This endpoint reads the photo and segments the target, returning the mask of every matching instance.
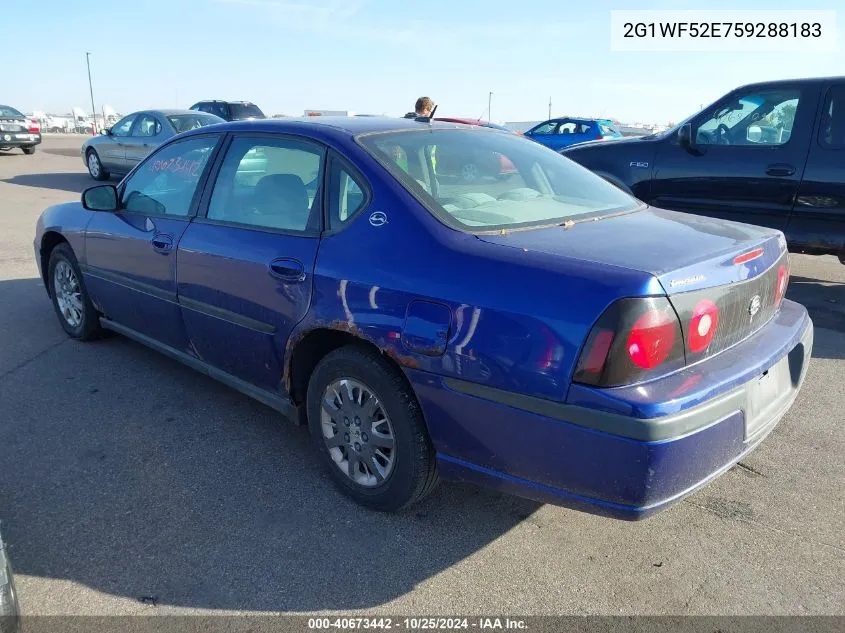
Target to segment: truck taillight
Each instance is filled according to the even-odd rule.
[[[578,383],[604,387],[633,384],[662,375],[683,367],[685,359],[682,331],[677,315],[666,297],[648,297],[621,300],[611,305],[600,318],[591,331],[579,358],[573,380]]]

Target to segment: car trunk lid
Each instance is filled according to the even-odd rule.
[[[788,257],[782,232],[766,228],[663,210],[649,207],[635,212],[548,228],[502,232],[478,236],[486,242],[583,260],[651,274],[661,283],[681,322],[687,349],[687,361],[695,361],[723,350],[748,337],[774,316],[780,304],[788,277]],[[701,308],[712,303],[718,307],[712,325],[717,332],[703,349],[695,343],[701,320]]]

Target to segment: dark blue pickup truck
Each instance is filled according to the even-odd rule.
[[[588,142],[566,148],[560,152],[649,204],[663,208],[775,228],[785,232],[790,251],[814,254],[834,254],[845,264],[845,77],[779,81],[754,84],[738,88],[668,131],[644,137]]]

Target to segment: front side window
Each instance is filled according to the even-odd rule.
[[[833,149],[845,149],[845,84],[841,84],[831,88],[828,92],[822,113],[819,142],[824,146]]]
[[[800,91],[785,89],[752,92],[721,104],[703,122],[698,128],[695,142],[702,145],[774,146],[786,144],[790,138],[800,99]]]
[[[357,141],[379,161],[414,195],[437,216],[456,228],[471,231],[561,223],[569,219],[633,210],[640,205],[638,201],[576,163],[531,141],[518,136],[477,128],[472,130],[442,129],[363,134]],[[398,154],[407,160],[407,172],[395,158]],[[471,159],[475,168],[463,169]]]
[[[258,227],[297,232],[319,232],[321,207],[318,193],[323,159],[323,149],[309,142],[285,138],[249,137],[243,136],[235,139],[228,150],[215,183],[207,214],[208,219]]]
[[[112,135],[118,137],[124,137],[129,135],[137,115],[132,114],[125,117],[116,123],[111,129]]]
[[[161,130],[161,125],[155,117],[149,114],[140,115],[133,131],[133,136],[138,137],[152,137],[157,135]]]
[[[136,171],[132,173],[125,183],[121,196],[121,208],[127,212],[148,215],[188,216],[196,189],[218,140],[215,135],[185,139],[166,146],[143,162]]]

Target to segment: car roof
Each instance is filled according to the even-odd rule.
[[[189,115],[206,114],[204,113],[199,113],[195,110],[183,109],[158,109],[154,110],[146,110],[142,112],[151,112],[160,114],[164,116],[183,115]]]
[[[213,127],[220,131],[276,132],[280,133],[301,131],[305,129],[315,132],[343,133],[353,135],[377,132],[435,129],[453,129],[464,126],[457,123],[433,120],[429,121],[388,117],[365,117],[321,116],[319,117],[305,117],[278,119],[259,119],[244,121],[236,121],[217,124]]]
[[[752,83],[739,86],[730,92],[738,90],[753,88],[775,88],[787,85],[809,85],[833,82],[836,83],[845,82],[845,76],[830,76],[826,77],[814,77],[765,81]]]

